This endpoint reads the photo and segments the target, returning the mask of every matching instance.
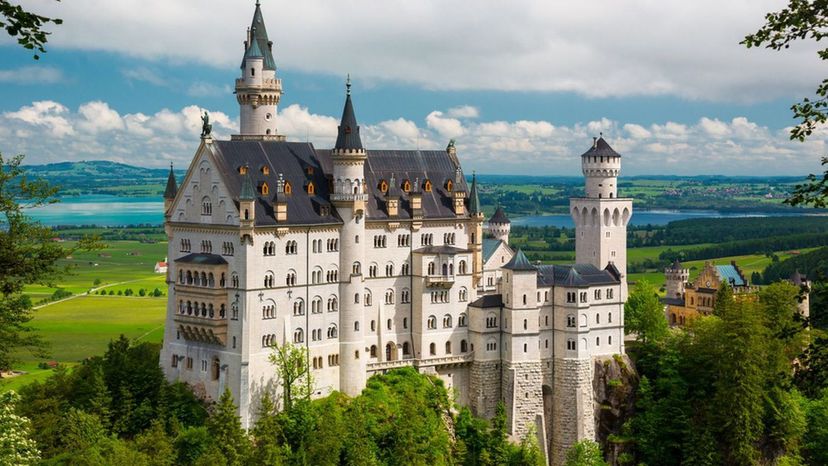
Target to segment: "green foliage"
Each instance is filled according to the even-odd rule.
[[[276,367],[276,384],[281,386],[283,393],[282,402],[285,410],[290,411],[295,400],[308,400],[313,392],[314,380],[309,368],[309,362],[307,348],[303,346],[287,343],[283,345],[276,345],[272,346],[273,351],[269,356],[269,361]]]
[[[809,400],[804,400],[807,422],[807,429],[804,437],[803,446],[803,453],[809,464],[817,465],[824,464],[828,464],[828,388],[826,388],[817,399]]]
[[[624,309],[625,313],[625,334],[635,333],[641,342],[657,341],[665,337],[669,330],[664,311],[664,307],[660,301],[655,287],[645,280],[638,282],[626,301]]]
[[[245,459],[249,453],[250,445],[246,432],[242,429],[240,420],[236,412],[237,410],[230,390],[227,388],[214,408],[206,423],[207,430],[213,443],[226,461],[228,466],[237,466],[245,463]]]
[[[36,444],[31,435],[31,422],[26,418],[18,415],[15,411],[16,406],[19,401],[19,396],[13,391],[0,394],[0,464],[11,464],[24,466],[37,464],[40,458],[40,453]]]
[[[26,10],[22,6],[13,4],[8,0],[0,0],[0,27],[4,28],[10,37],[16,39],[19,45],[26,49],[39,51],[41,53],[46,53],[45,46],[47,41],[47,37],[50,33],[44,30],[43,27],[50,23],[57,25],[62,24],[62,20],[39,15]],[[39,59],[39,55],[36,53],[32,56],[35,60]]]
[[[564,466],[608,466],[604,460],[601,450],[598,444],[590,440],[582,440],[574,444],[568,451],[567,450]]]
[[[807,395],[813,397],[819,396],[823,389],[828,387],[828,338],[818,337],[810,343],[799,359],[800,363],[796,368],[794,380],[798,388]]]

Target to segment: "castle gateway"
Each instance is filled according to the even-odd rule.
[[[213,140],[206,122],[203,137],[180,187],[171,172],[165,195],[169,296],[161,364],[168,380],[186,382],[206,399],[216,399],[228,387],[238,404],[243,425],[250,428],[262,393],[274,389],[274,367],[267,361],[273,345],[291,344],[307,347],[317,397],[338,390],[355,397],[371,375],[406,365],[439,377],[479,416],[492,417],[498,402],[504,401],[513,440],[535,431],[553,464],[561,464],[565,450],[579,439],[596,437],[592,382],[594,360],[624,353],[623,307],[626,297],[626,228],[632,212],[632,201],[616,195],[621,157],[601,137],[581,156],[586,196],[570,200],[577,231],[575,265],[535,265],[508,246],[509,220],[501,209],[486,223],[479,204],[477,181],[467,182],[453,143],[439,151],[372,149],[363,145],[349,82],[335,147],[321,150],[308,143],[288,142],[274,123],[282,88],[260,6],[256,5],[235,87],[241,118],[240,132],[229,140]]]

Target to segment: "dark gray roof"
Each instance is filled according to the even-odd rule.
[[[489,259],[503,241],[491,238],[484,238],[482,242],[482,247],[483,261],[485,262],[489,260]]]
[[[489,308],[500,307],[503,305],[502,296],[501,294],[494,294],[490,295],[485,295],[479,298],[473,302],[468,305],[472,307],[483,308]]]
[[[506,215],[502,207],[499,206],[496,210],[493,215],[488,222],[491,224],[510,224],[510,221]]]
[[[517,271],[536,271],[538,268],[531,264],[526,256],[521,249],[518,249],[517,253],[513,256],[511,260],[505,265],[501,268]]]
[[[446,181],[454,179],[456,165],[445,151],[395,150],[369,150],[365,167],[366,188],[369,195],[367,206],[367,216],[369,220],[388,219],[384,196],[379,187],[381,180],[390,181],[392,174],[400,188],[407,180],[411,185],[412,191],[419,190],[422,200],[423,217],[427,219],[434,218],[456,218],[453,205],[452,193],[446,189]],[[411,219],[410,193],[401,192],[398,219]],[[462,179],[459,187],[455,182],[455,189],[466,191],[466,181]],[[432,183],[432,189],[429,193],[423,189],[426,179]]]
[[[251,43],[247,44],[247,48],[245,52],[245,59],[249,56],[259,56],[263,57],[263,69],[276,71],[276,67],[272,52],[272,42],[269,41],[260,6],[257,2],[250,30],[252,37]],[[241,69],[245,66],[243,58]]]
[[[185,263],[201,265],[220,265],[227,264],[227,262],[221,255],[202,253],[192,253],[175,260],[176,263]]]
[[[468,205],[469,214],[474,215],[481,212],[481,210],[475,174],[473,174],[471,188],[469,196]]]
[[[800,286],[807,280],[806,276],[801,274],[798,269],[791,275],[792,276],[788,279],[795,285]]]
[[[681,263],[677,257],[673,262],[671,270],[680,270],[683,268]]]
[[[583,154],[582,153],[582,157],[593,156],[616,157],[620,157],[620,155],[610,147],[603,137],[601,137],[594,140],[592,147]]]
[[[666,297],[661,299],[662,303],[670,305],[680,306],[684,306],[686,301],[682,298],[676,298]]]
[[[330,156],[330,151],[318,154],[310,143],[275,141],[216,141],[211,145],[215,150],[217,168],[224,176],[227,188],[234,199],[240,199],[243,178],[239,174],[239,168],[246,165],[252,184],[257,187],[267,182],[271,194],[266,195],[256,192],[255,221],[258,226],[276,225],[272,203],[275,195],[279,174],[283,174],[284,180],[291,184],[292,194],[285,196],[287,201],[287,220],[284,224],[320,224],[341,223],[329,201],[329,183],[319,156]],[[309,195],[306,190],[307,181],[313,181],[316,195]],[[263,174],[262,167],[267,167],[268,175]]]
[[[467,249],[464,249],[446,245],[442,245],[440,246],[428,246],[414,250],[415,253],[430,254],[451,254],[466,253],[471,252]]]
[[[177,186],[172,164],[170,164],[170,170],[164,194],[164,198],[170,200],[175,198],[177,193]]]
[[[577,264],[573,265],[544,265],[538,266],[538,273],[537,282],[538,286],[558,286],[581,287],[591,286],[595,285],[616,284],[620,283],[619,279],[608,269],[601,270],[591,264]]]
[[[338,135],[334,149],[363,149],[359,133],[359,127],[356,119],[350,92],[350,80],[347,81],[347,92],[346,99],[340,124],[338,127]]]

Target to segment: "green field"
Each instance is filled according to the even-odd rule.
[[[50,345],[50,358],[39,359],[27,353],[20,353],[21,363],[15,368],[28,373],[0,381],[0,390],[17,388],[32,381],[44,379],[52,371],[37,368],[39,362],[54,361],[71,366],[88,357],[103,354],[109,341],[123,334],[130,338],[145,341],[161,341],[167,296],[155,298],[137,296],[139,288],[150,291],[157,288],[166,294],[165,275],[154,273],[154,264],[165,257],[166,243],[147,244],[134,241],[110,242],[107,248],[99,251],[75,253],[72,258],[61,262],[72,266],[72,274],[61,276],[54,284],[30,286],[25,289],[35,302],[50,295],[59,287],[72,292],[74,296],[66,300],[47,304],[37,309],[32,324]],[[85,295],[88,290],[99,287],[116,292],[114,296]],[[117,296],[117,292],[132,288],[136,296]],[[101,281],[99,285],[93,285],[96,279]]]

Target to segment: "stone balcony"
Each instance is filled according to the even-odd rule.
[[[226,298],[227,294],[227,288],[219,287],[213,287],[176,283],[174,286],[175,295],[177,298],[186,300],[188,297],[192,298],[209,299],[213,300]]]
[[[263,79],[261,84],[259,85],[246,84],[244,79],[238,78],[235,81],[236,89],[258,89],[275,90],[282,91],[282,84],[281,79],[277,78],[271,79]]]
[[[455,275],[430,275],[425,278],[427,287],[446,288],[452,287],[455,281]]]
[[[176,328],[179,333],[185,340],[216,345],[225,346],[228,326],[226,318],[212,318],[176,313],[174,317]]]

